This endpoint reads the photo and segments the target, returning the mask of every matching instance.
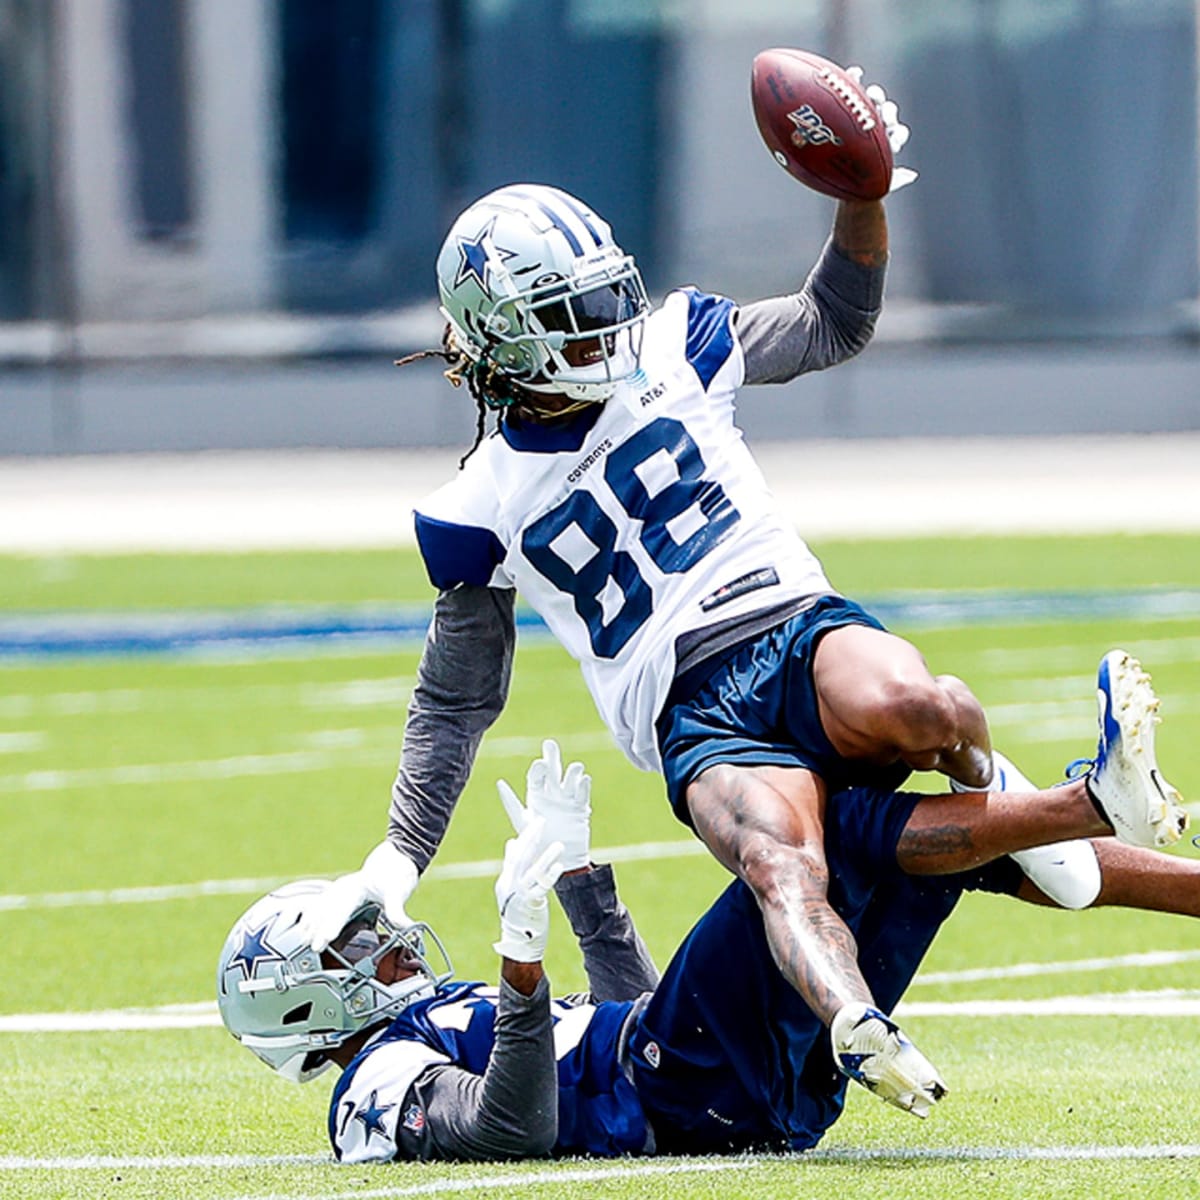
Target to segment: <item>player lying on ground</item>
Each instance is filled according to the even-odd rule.
[[[306,908],[331,885],[320,880],[294,884],[262,899],[235,925],[221,953],[217,980],[221,1014],[229,1030],[272,1067],[294,1079],[310,1079],[333,1062],[344,1070],[330,1100],[329,1136],[340,1160],[477,1159],[576,1154],[703,1153],[811,1148],[841,1113],[847,1076],[899,1106],[924,1115],[946,1090],[935,1070],[885,1013],[895,1005],[963,891],[977,888],[1051,904],[1009,855],[1067,837],[1051,856],[1072,907],[1113,904],[1200,916],[1200,865],[1102,836],[1121,823],[1155,803],[1153,750],[1139,716],[1145,688],[1103,728],[1099,752],[1086,778],[1038,793],[1003,759],[998,765],[1023,793],[954,793],[933,798],[857,787],[832,798],[826,824],[831,901],[854,935],[865,977],[884,1012],[863,1004],[835,1023],[832,1036],[776,968],[753,894],[741,881],[733,882],[686,937],[660,981],[616,891],[611,869],[590,864],[589,781],[577,763],[560,779],[557,748],[550,743],[528,774],[526,809],[504,784],[500,789],[519,835],[509,843],[499,881],[501,978],[499,990],[436,973],[425,952],[441,946],[425,926],[397,929],[374,904],[365,907],[320,957],[301,935]],[[552,1001],[541,964],[548,933],[547,889],[553,884],[583,951],[591,995]]]
[[[518,591],[577,660],[602,719],[635,766],[662,772],[674,811],[755,894],[779,968],[827,1024],[844,1007],[871,1001],[848,931],[828,902],[821,813],[829,795],[854,784],[896,788],[910,769],[937,770],[973,788],[991,785],[990,739],[982,708],[961,679],[931,673],[918,651],[836,590],[776,502],[734,421],[739,387],[783,383],[854,357],[871,338],[882,304],[889,231],[882,201],[839,201],[829,242],[798,292],[742,304],[691,288],[673,289],[652,312],[638,267],[590,205],[555,188],[520,183],[502,188],[471,204],[452,225],[437,260],[438,291],[446,318],[447,377],[469,390],[479,411],[478,436],[458,475],[416,508],[416,533],[428,574],[439,593],[408,713],[386,840],[366,858],[363,870],[311,905],[312,945],[320,951],[367,898],[382,902],[392,921],[404,921],[404,904],[442,840],[483,735],[505,705],[513,659],[515,595]],[[909,133],[879,89],[870,93],[896,150]],[[484,437],[487,412],[498,413],[496,431]]]

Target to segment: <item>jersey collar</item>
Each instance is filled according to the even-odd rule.
[[[511,448],[520,452],[549,453],[578,450],[604,410],[604,403],[596,403],[559,421],[539,422],[524,420],[511,411],[503,414],[499,427],[500,433]]]

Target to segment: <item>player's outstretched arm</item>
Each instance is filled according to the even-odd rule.
[[[408,707],[402,752],[390,805],[388,836],[423,871],[437,850],[469,776],[482,737],[501,712],[507,699],[515,640],[514,593],[485,587],[461,587],[439,593],[418,670],[417,683]]]
[[[833,232],[833,244],[855,262],[868,267],[881,268],[886,265],[888,252],[888,228],[883,202],[879,200],[841,200],[838,205]],[[883,88],[876,83],[864,88],[867,96],[874,105],[893,155],[898,155],[910,139],[910,128],[900,120],[897,104],[888,98]],[[910,168],[895,166],[892,172],[889,194],[915,181],[917,173]],[[854,66],[847,69],[847,74],[861,86],[863,74],[862,68]]]
[[[887,220],[883,202],[878,201],[840,201],[837,206],[832,235],[833,245],[847,257],[861,266],[881,270],[887,265],[889,244]]]
[[[353,1162],[366,1157],[412,1157],[425,1159],[486,1160],[540,1157],[550,1152],[557,1138],[557,1077],[548,981],[541,966],[549,928],[547,893],[561,868],[555,856],[561,846],[540,844],[540,821],[507,843],[503,868],[494,888],[500,917],[500,937],[494,947],[502,957],[500,988],[488,1062],[482,1076],[459,1066],[435,1063],[417,1078],[396,1105],[390,1095],[387,1102],[401,1114],[396,1124],[394,1153],[380,1138]],[[376,1107],[382,1091],[371,1093],[371,1107]]]
[[[495,1042],[471,1109],[471,1141],[479,1157],[529,1157],[549,1153],[557,1137],[557,1076],[549,1001],[549,986],[542,967],[549,929],[548,893],[561,873],[561,842],[545,843],[543,819],[532,816],[518,836],[507,842],[503,866],[494,888],[500,920],[500,937],[493,947],[502,958],[500,998],[495,1027]]]
[[[525,805],[506,781],[498,781],[499,795],[514,828],[520,833],[534,817],[543,819],[543,839],[562,842],[564,871],[554,888],[582,950],[591,994],[594,1001],[634,999],[656,987],[659,975],[627,909],[619,899],[612,867],[591,863],[590,828],[590,779],[581,763],[573,762],[563,771],[560,749],[554,740],[545,740],[541,757],[532,763],[527,773]]]
[[[863,349],[872,336],[882,305],[884,276],[888,257],[888,225],[881,200],[841,199],[838,204],[829,243],[798,294],[757,301],[739,308],[737,328],[744,348],[747,383],[783,383],[801,374],[841,363]],[[900,121],[898,107],[876,84],[863,89],[874,109],[893,154],[898,153],[908,140],[910,129]],[[909,168],[893,167],[890,191],[911,184],[917,174]],[[847,73],[860,86],[862,69],[850,68]]]

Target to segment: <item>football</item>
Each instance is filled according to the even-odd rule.
[[[873,200],[885,196],[891,183],[893,159],[883,123],[863,88],[838,65],[816,54],[799,49],[778,48],[761,51],[753,60],[751,90],[753,110],[760,134],[776,161],[791,175],[814,190],[838,199]]]

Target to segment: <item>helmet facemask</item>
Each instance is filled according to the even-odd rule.
[[[561,392],[572,399],[590,401],[608,399],[617,383],[637,371],[648,302],[640,275],[632,259],[626,256],[594,274],[556,283],[535,292],[527,299],[527,326],[532,332],[540,331],[544,357],[541,371],[545,384],[536,378],[522,382],[531,391]],[[572,347],[592,352],[588,361],[572,360]]]

